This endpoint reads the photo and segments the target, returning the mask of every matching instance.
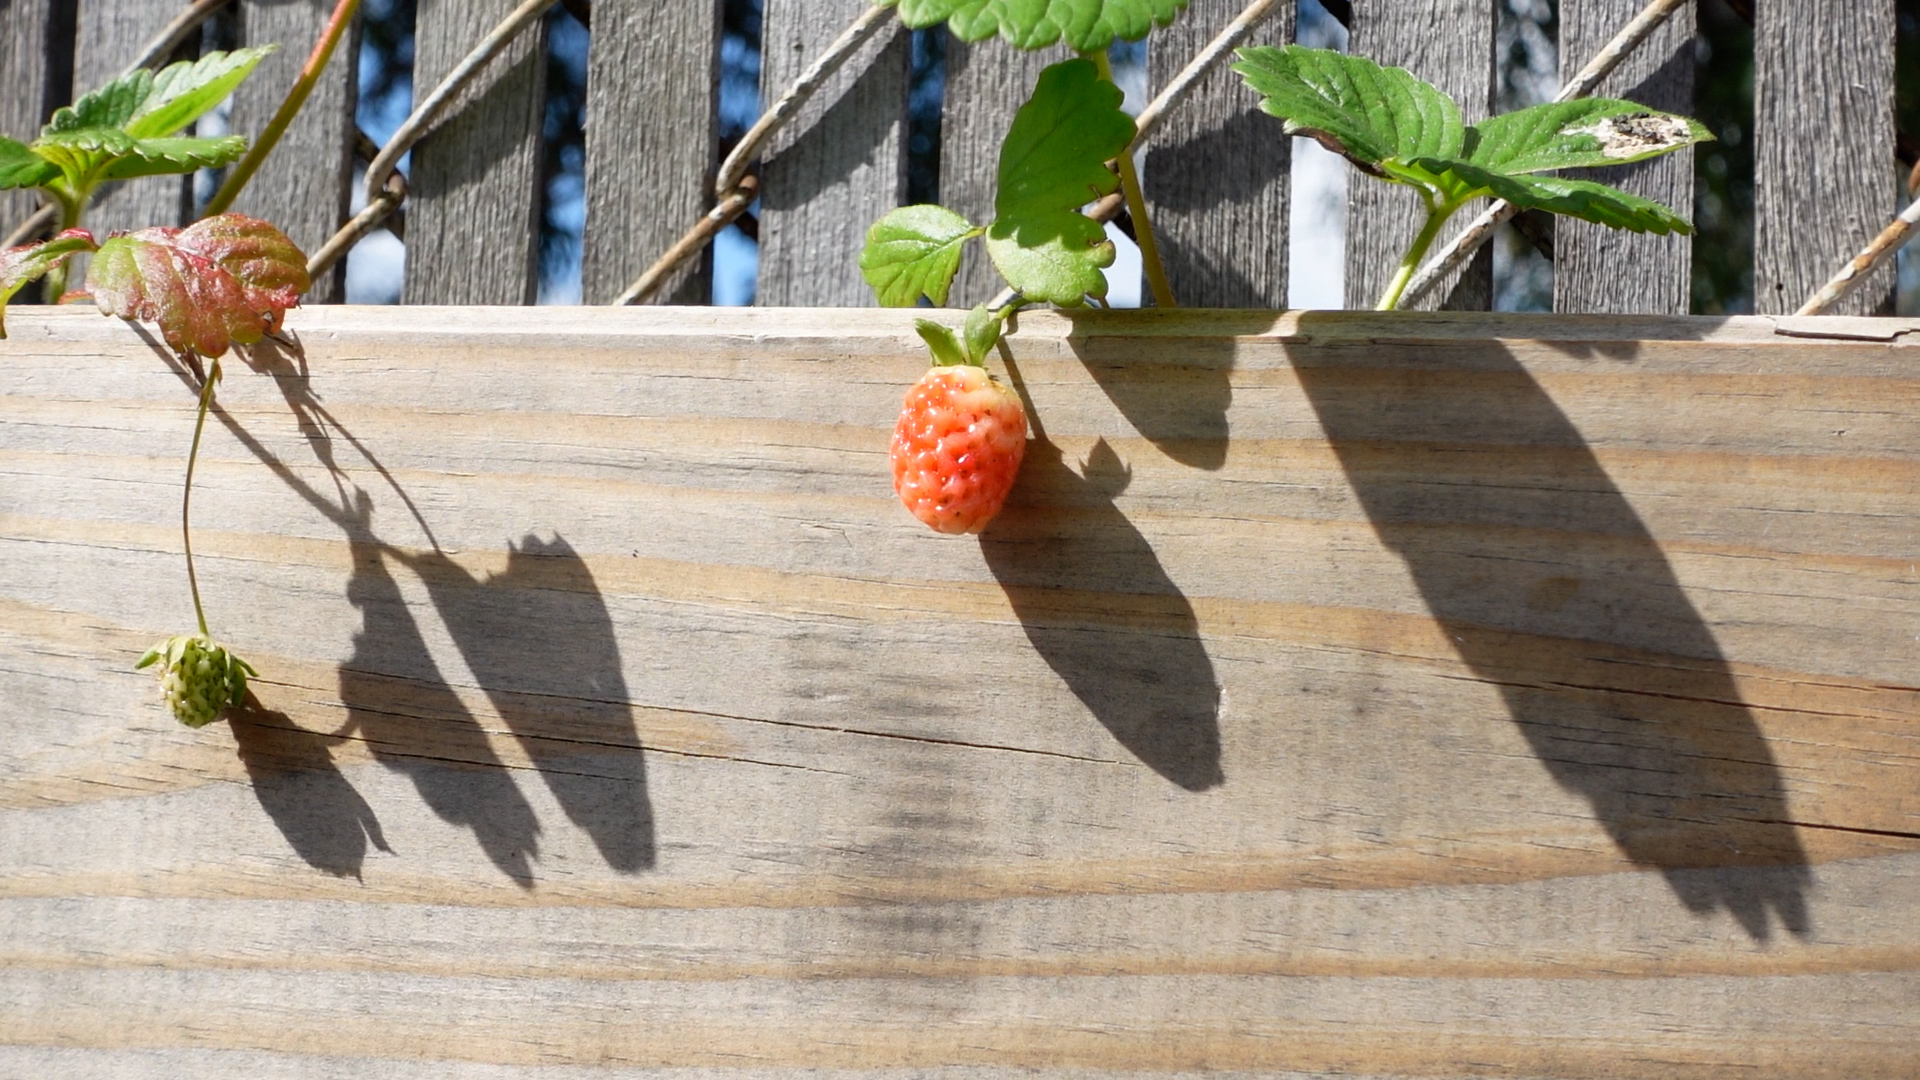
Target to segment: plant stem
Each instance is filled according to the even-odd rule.
[[[251,179],[300,111],[330,60],[338,44],[357,12],[361,0],[338,0],[336,7],[300,74],[277,111],[244,157],[227,177],[206,208],[204,216],[212,216],[226,211]]]
[[[69,260],[62,260],[47,273],[43,279],[44,303],[58,305],[67,290]],[[80,227],[87,200],[86,196],[70,199],[59,195],[56,202],[60,209],[60,220],[56,234]]]
[[[216,384],[220,376],[220,367],[217,359],[211,361],[201,390],[195,429],[188,459],[182,503],[182,529],[189,584],[200,634],[203,638],[210,636],[196,577],[191,545],[190,524],[190,504],[196,462],[205,423]]]
[[[1420,263],[1446,223],[1460,207],[1458,203],[1443,203],[1436,205],[1429,199],[1429,212],[1423,227],[1403,256],[1395,274],[1376,306],[1376,310],[1395,310]]]
[[[1157,306],[1170,309],[1177,305],[1158,253],[1157,244],[1133,159],[1133,146],[1129,145],[1117,158],[1122,190],[1135,228],[1135,234],[1148,284]],[[1104,51],[1096,50],[1085,54],[1094,62],[1101,77],[1112,84],[1113,75],[1109,58]]]

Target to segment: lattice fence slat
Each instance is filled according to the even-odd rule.
[[[1764,314],[1790,313],[1889,221],[1898,210],[1894,165],[1893,91],[1895,52],[1895,0],[1851,0],[1847,4],[1764,1],[1757,5],[1754,41],[1755,119],[1755,311]],[[1869,314],[1889,304],[1894,275],[1890,265],[1828,313]]]
[[[413,150],[404,302],[415,304],[524,304],[533,302],[537,292],[536,258],[545,66],[544,29],[536,26],[521,35],[469,91],[463,105]],[[515,6],[512,0],[421,0],[417,17],[414,86],[422,90],[435,85]]]
[[[716,2],[664,5],[601,4],[594,9],[588,76],[588,130],[586,170],[587,226],[583,240],[582,289],[585,303],[610,303],[713,202],[711,187],[718,147],[719,111],[718,93],[721,5]],[[659,303],[698,304],[707,302],[711,284],[711,248],[655,296]]]

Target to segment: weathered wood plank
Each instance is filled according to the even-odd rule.
[[[718,148],[719,114],[718,92],[721,3],[713,2],[664,5],[605,4],[595,9],[590,45],[587,113],[594,119],[587,133],[586,184],[587,222],[583,240],[582,297],[589,304],[610,303],[714,203],[711,191]],[[711,253],[692,262],[657,294],[657,303],[706,304],[711,293]]]
[[[1258,111],[1256,99],[1224,64],[1215,68],[1160,130],[1147,149],[1142,178],[1169,283],[1180,304],[1203,307],[1285,307],[1287,299],[1291,140],[1276,130],[1277,120]],[[1240,0],[1195,0],[1179,21],[1148,39],[1149,86],[1158,91],[1245,6]],[[1277,45],[1292,42],[1295,12],[1289,4],[1277,11],[1248,37],[1248,45]]]
[[[1609,229],[1570,218],[1557,219],[1554,234],[1554,308],[1565,312],[1686,314],[1691,307],[1692,237],[1679,235],[1660,236]],[[1691,5],[1682,8],[1596,89],[1596,95],[1625,98],[1657,109],[1691,115],[1693,102],[1695,13]],[[1559,11],[1561,76],[1568,80],[1645,5],[1641,0],[1563,0]],[[1612,169],[1576,171],[1570,175],[1596,180],[1660,202],[1692,218],[1694,154],[1690,148],[1649,161]]]
[[[1788,4],[1770,0],[1755,6],[1754,55],[1755,109],[1755,310],[1764,313],[1793,312],[1898,213],[1894,153],[1895,0],[1857,0],[1844,4]],[[1894,270],[1891,262],[1832,310],[1831,314],[1870,314],[1891,304]]]
[[[614,1078],[679,1065],[757,1080],[808,1068],[838,1078],[1114,1072],[1685,1078],[1910,1076],[1920,1041],[1920,752],[1919,587],[1920,393],[1910,321],[1888,342],[1784,336],[1767,320],[1169,311],[1023,315],[1005,354],[1044,428],[1006,515],[981,539],[933,536],[892,500],[884,453],[899,393],[925,366],[910,312],[324,308],[293,313],[298,352],[233,361],[203,453],[194,538],[214,629],[261,666],[257,707],[196,733],[163,717],[133,657],[190,618],[174,516],[193,398],[170,363],[120,323],[77,310],[12,312],[0,397],[0,691],[18,719],[0,733],[0,1073],[535,1078],[543,1068]],[[1222,442],[1215,474],[1178,460],[1192,441]]]
[[[77,96],[119,77],[158,33],[178,14],[182,6],[177,0],[78,0],[73,89]],[[124,182],[104,188],[87,214],[85,225],[97,233],[186,223],[191,212],[191,176],[157,176]],[[197,39],[192,39],[175,57],[189,58],[198,54]]]
[[[0,96],[0,135],[25,142],[33,140],[55,107],[65,103],[71,87],[62,84],[71,78],[70,57],[65,66],[51,64],[60,22],[64,19],[67,32],[72,33],[72,5],[54,0],[14,0],[0,5],[0,71],[6,71],[10,92]],[[39,197],[31,191],[0,190],[0,234],[9,233],[39,208]]]
[[[352,193],[358,42],[357,22],[339,46],[303,108],[231,209],[273,222],[307,252],[317,251],[349,216]],[[232,130],[254,140],[275,114],[323,31],[334,5],[330,0],[243,0],[236,5],[238,40],[242,46],[279,44],[280,50],[266,58],[234,95],[231,116]],[[307,302],[337,303],[344,299],[346,266],[343,259],[326,281],[316,283]]]
[[[980,224],[994,218],[999,148],[1020,105],[1030,96],[1042,69],[1072,55],[1064,45],[1033,52],[1018,50],[995,38],[970,44],[949,36],[946,47],[946,79],[942,108],[940,175],[941,204]],[[1005,286],[980,244],[969,244],[949,298],[949,306],[965,308],[988,301]]]
[[[1388,65],[1406,68],[1456,99],[1468,124],[1486,117],[1494,108],[1496,89],[1495,48],[1496,15],[1491,0],[1403,0],[1393,3],[1354,4],[1348,52]],[[1400,258],[1419,230],[1425,213],[1417,194],[1410,189],[1357,177],[1350,183],[1347,232],[1346,295],[1348,308],[1372,308],[1393,276]],[[1444,283],[1417,307],[1457,310],[1488,310],[1492,299],[1492,248],[1488,246],[1453,281]],[[1443,244],[1471,219],[1471,208],[1450,224],[1438,243]]]
[[[447,122],[413,149],[410,181],[406,277],[403,294],[407,304],[531,304],[537,296],[537,240],[545,68],[544,21],[526,29],[477,81]],[[414,84],[420,94],[432,89],[515,5],[514,0],[421,0],[417,11]]]
[[[757,303],[770,306],[870,306],[876,302],[856,262],[869,225],[905,200],[906,110],[912,37],[895,21],[850,60],[772,143],[763,163]],[[763,24],[762,97],[773,101],[869,5],[867,0],[767,0]]]

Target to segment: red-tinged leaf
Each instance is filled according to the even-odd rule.
[[[43,276],[73,254],[96,250],[94,237],[83,228],[64,231],[50,240],[0,251],[0,340],[5,338],[4,316],[7,304],[16,292],[30,282]]]
[[[101,245],[88,280],[98,307],[106,314],[156,323],[169,346],[209,357],[222,356],[234,341],[248,345],[279,326],[284,313],[310,285],[303,252],[270,224],[234,213],[203,220],[185,229],[153,228],[111,238]]]

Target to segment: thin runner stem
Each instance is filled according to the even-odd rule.
[[[193,481],[198,452],[215,385],[220,377],[219,360],[212,360],[201,389],[195,429],[188,459],[182,502],[182,529],[189,584],[200,634],[204,638],[211,638],[198,586],[191,545],[190,510]]]
[[[1148,284],[1157,306],[1170,309],[1177,305],[1158,253],[1157,243],[1149,217],[1133,158],[1133,145],[1128,145],[1117,158],[1122,190],[1128,207]],[[1094,63],[1101,77],[1112,84],[1113,76],[1110,60],[1104,51],[1096,50],[1086,54]]]

